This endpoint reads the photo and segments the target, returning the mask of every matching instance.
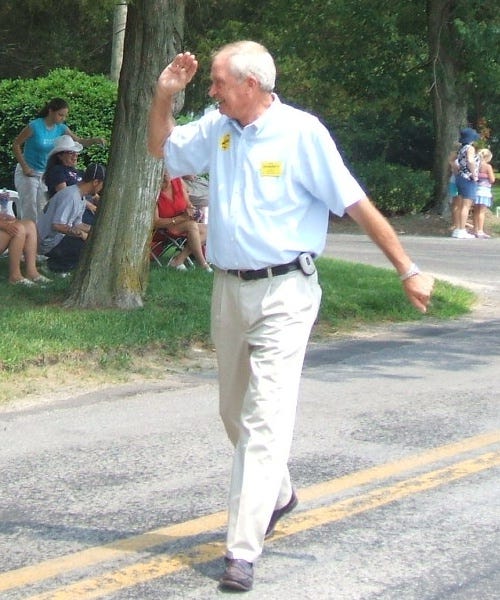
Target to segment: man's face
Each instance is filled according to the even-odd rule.
[[[104,182],[100,180],[94,180],[93,183],[93,195],[98,194],[102,191]]]
[[[247,90],[247,79],[242,80],[235,77],[231,72],[229,66],[229,57],[223,54],[215,57],[211,70],[211,85],[209,89],[209,96],[217,102],[220,113],[237,120],[241,114],[244,114],[248,100],[246,92]]]

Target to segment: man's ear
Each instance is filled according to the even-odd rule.
[[[252,91],[259,87],[260,87],[260,85],[257,79],[252,75],[248,75],[246,79],[247,87]]]

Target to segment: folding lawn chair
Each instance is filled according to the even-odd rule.
[[[187,236],[173,236],[169,235],[168,231],[164,229],[156,229],[153,235],[150,252],[150,259],[155,262],[158,266],[162,267],[177,254],[181,252],[187,242]],[[187,266],[191,267],[195,265],[189,256],[186,260]]]

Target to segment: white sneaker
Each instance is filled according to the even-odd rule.
[[[475,239],[475,237],[473,234],[469,234],[465,229],[459,229],[454,231],[458,232],[453,236],[457,239]]]
[[[460,231],[460,229],[456,228],[452,230],[451,237],[454,238],[458,238],[458,235]]]
[[[182,263],[178,265],[176,265],[173,263],[174,257],[172,257],[168,262],[167,266],[171,268],[173,268],[179,271],[187,271],[187,268],[184,263]]]

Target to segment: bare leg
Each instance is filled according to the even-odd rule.
[[[451,214],[452,216],[453,229],[460,229],[460,220],[459,216],[460,214],[461,200],[461,196],[455,196],[452,200]]]
[[[192,253],[195,257],[199,265],[206,268],[208,265],[205,258],[202,247],[206,240],[206,226],[195,222],[191,222],[187,233],[188,241],[187,245],[189,246]]]
[[[203,253],[202,246],[206,240],[206,226],[198,223],[194,221],[190,221],[186,226],[185,232],[187,236],[187,242],[180,254],[172,261],[172,266],[177,266],[183,263],[189,255],[193,254],[195,257],[199,265],[205,268],[208,266],[205,257]]]
[[[486,205],[476,204],[474,207],[474,230],[476,234],[480,234],[484,232],[484,225],[486,209]]]
[[[459,229],[465,230],[467,221],[469,214],[470,208],[472,204],[472,200],[467,198],[463,198],[461,204],[459,215]]]
[[[26,267],[26,276],[30,279],[35,279],[41,276],[37,269],[36,263],[38,239],[36,226],[34,222],[30,220],[23,220],[20,222],[24,225],[25,234],[24,255]]]
[[[7,245],[9,252],[9,283],[15,283],[23,279],[24,279],[20,266],[25,242],[25,232],[24,227],[18,226],[15,233],[11,236],[5,232],[1,232],[2,236],[2,243],[4,237],[7,235],[9,239]]]

